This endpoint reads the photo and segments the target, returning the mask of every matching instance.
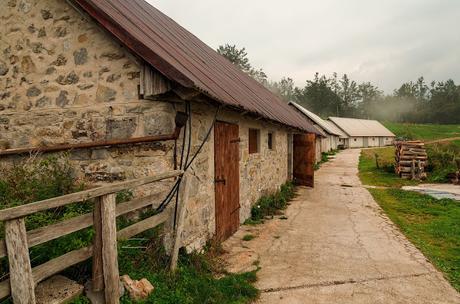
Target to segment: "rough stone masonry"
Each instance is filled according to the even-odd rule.
[[[183,110],[183,105],[156,100],[142,100],[139,95],[141,60],[134,56],[94,22],[65,1],[55,0],[0,0],[0,149],[46,146],[68,143],[78,143],[112,139],[119,139],[173,133],[175,110]],[[249,216],[251,206],[261,195],[276,190],[287,178],[287,137],[289,130],[284,127],[250,119],[235,112],[224,110],[218,118],[238,124],[240,128],[240,218],[242,222]],[[72,151],[69,156],[80,176],[91,182],[110,182],[157,174],[173,169],[173,141],[130,146]],[[189,249],[200,248],[215,232],[214,183],[214,143],[212,134],[192,167],[192,194],[187,210],[185,231],[183,236]],[[192,106],[193,144],[192,153],[197,150],[213,121],[214,108],[194,102]],[[249,155],[248,150],[248,127],[260,129],[261,152]],[[168,190],[171,182],[162,182],[153,187],[139,189],[135,195]],[[269,150],[266,145],[268,132],[274,133],[275,149]],[[0,158],[0,164],[9,166],[18,157]]]

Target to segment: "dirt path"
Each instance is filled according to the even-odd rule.
[[[438,139],[436,140],[426,141],[425,144],[432,144],[437,143],[448,142],[456,140],[460,140],[460,137],[453,137],[451,138]]]
[[[242,269],[250,269],[254,260],[259,260],[261,268],[256,285],[262,292],[259,303],[431,303],[460,303],[460,296],[413,245],[397,230],[360,182],[357,176],[357,165],[360,150],[346,150],[338,155],[336,159],[323,165],[317,174],[315,189],[302,188],[286,213],[287,219],[275,219],[256,227],[243,226],[241,230],[224,244],[224,248],[229,251],[227,258],[235,270]],[[255,235],[256,239],[246,242],[242,241],[242,237],[249,233]]]

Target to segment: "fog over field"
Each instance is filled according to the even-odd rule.
[[[423,75],[427,81],[453,79],[458,82],[460,78],[460,36],[458,32],[460,16],[460,0],[390,0],[386,1],[352,0],[348,1],[338,0],[316,1],[294,0],[235,0],[231,1],[223,0],[147,0],[152,4],[178,22],[214,48],[222,44],[229,43],[246,48],[254,66],[264,68],[270,79],[277,80],[284,76],[292,77],[298,85],[302,85],[306,79],[311,79],[316,71],[322,74],[345,73],[357,81],[370,81],[388,93],[404,82],[414,80]]]

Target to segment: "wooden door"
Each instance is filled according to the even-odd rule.
[[[216,122],[214,131],[215,149],[215,192],[216,224],[216,237],[221,241],[226,239],[237,231],[240,223],[239,216],[240,205],[239,200],[239,125],[221,122]]]
[[[293,142],[293,151],[294,149],[293,158],[293,174],[294,180],[297,184],[312,187],[314,186],[314,175],[315,153],[315,147],[316,143],[315,134],[295,134]]]
[[[363,147],[367,148],[369,146],[368,139],[370,138],[366,137],[363,137]]]

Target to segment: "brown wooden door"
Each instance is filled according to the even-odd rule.
[[[214,131],[215,141],[215,197],[216,219],[216,237],[220,240],[225,240],[237,231],[240,223],[239,216],[239,211],[240,207],[239,200],[239,126],[233,124],[221,122],[216,122]]]
[[[315,134],[295,134],[293,141],[293,174],[294,180],[297,184],[312,187],[314,186],[314,175],[315,153]]]

